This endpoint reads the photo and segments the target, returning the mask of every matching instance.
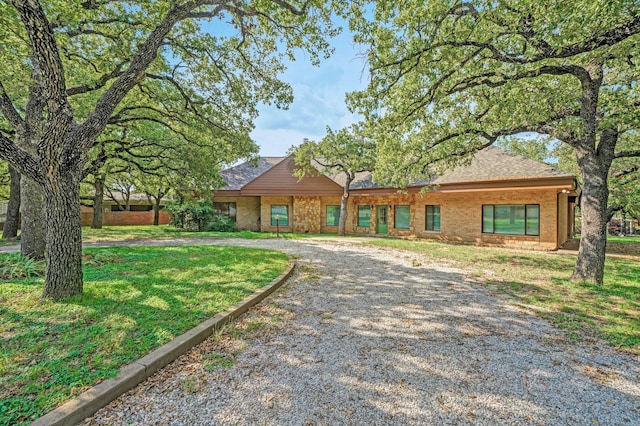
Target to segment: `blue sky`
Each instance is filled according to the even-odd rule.
[[[294,101],[287,110],[280,110],[275,107],[260,106],[260,116],[255,122],[255,128],[251,135],[259,146],[261,156],[283,156],[292,145],[299,145],[303,139],[320,140],[325,134],[327,125],[336,130],[359,120],[347,110],[344,100],[347,92],[365,88],[368,77],[364,71],[365,63],[358,55],[358,47],[352,43],[352,34],[346,31],[331,41],[335,49],[334,54],[317,67],[311,65],[308,57],[300,54],[295,62],[288,64],[288,69],[281,78],[293,87]]]

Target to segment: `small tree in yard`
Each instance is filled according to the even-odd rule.
[[[295,48],[308,51],[314,63],[331,51],[324,37],[337,33],[330,21],[333,6],[344,8],[348,3],[335,0],[331,5],[321,1],[225,1],[217,0],[69,2],[56,0],[41,4],[36,0],[12,0],[0,3],[0,39],[4,44],[0,54],[3,64],[0,74],[0,113],[12,128],[12,135],[0,131],[0,155],[43,195],[46,218],[46,272],[43,296],[59,299],[81,293],[83,284],[80,209],[80,183],[92,148],[111,120],[117,118],[117,108],[123,101],[139,111],[153,111],[154,105],[134,105],[135,88],[147,79],[159,77],[180,87],[186,82],[204,95],[207,102],[202,108],[211,118],[211,129],[234,136],[248,134],[252,127],[258,102],[272,102],[285,107],[292,99],[290,87],[276,78],[284,68],[282,58],[293,58]],[[203,29],[212,21],[228,27],[212,34]]]
[[[294,174],[299,178],[320,173],[328,175],[343,175],[344,179],[338,231],[339,235],[345,235],[348,200],[351,184],[358,173],[367,171],[372,172],[375,161],[375,145],[372,140],[366,137],[361,126],[353,125],[347,128],[334,131],[327,126],[327,135],[319,142],[310,141],[294,149],[296,168]]]
[[[428,1],[411,0],[403,2],[376,2],[372,14],[353,14],[350,23],[358,41],[368,46],[371,77],[368,89],[348,95],[351,108],[363,114],[373,129],[378,146],[377,179],[401,185],[421,178],[426,171],[448,169],[502,137],[530,132],[551,136],[561,141],[573,150],[583,181],[580,202],[582,225],[580,247],[572,279],[599,283],[603,282],[609,195],[608,178],[614,159],[640,156],[640,147],[637,135],[640,130],[640,94],[638,90],[640,51],[640,3],[633,1],[579,0],[570,2],[517,0],[508,2],[440,0]]]

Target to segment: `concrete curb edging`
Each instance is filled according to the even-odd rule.
[[[295,263],[290,261],[285,271],[269,284],[226,311],[222,312],[207,320],[142,358],[121,368],[119,374],[114,378],[106,380],[82,393],[79,397],[64,404],[34,421],[31,426],[67,426],[77,424],[151,376],[156,372],[173,361],[196,345],[202,342],[216,331],[235,319],[263,300],[281,286],[291,275],[294,269]]]

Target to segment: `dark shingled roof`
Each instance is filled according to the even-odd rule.
[[[244,186],[273,167],[274,166],[284,160],[287,157],[260,157],[257,162],[257,164],[252,162],[246,162],[222,171],[221,174],[227,186],[220,188],[220,190],[239,190]]]
[[[572,176],[547,165],[507,151],[497,147],[491,146],[477,153],[468,165],[459,166],[453,170],[447,172],[433,180],[433,184],[441,184],[486,181],[496,181],[520,179],[537,178],[572,177]]]
[[[572,176],[547,165],[504,150],[498,147],[490,146],[477,153],[468,164],[462,165],[435,178],[431,181],[434,185],[472,182],[515,180],[533,178],[573,177]],[[244,163],[221,172],[228,185],[221,190],[238,190],[283,160],[288,157],[261,157],[256,168],[251,162]],[[356,179],[350,184],[353,190],[362,189],[385,188],[373,182],[371,172],[361,172],[356,175]],[[338,172],[334,175],[329,177],[342,187],[346,179],[344,173]],[[418,182],[411,186],[421,186],[430,182]]]

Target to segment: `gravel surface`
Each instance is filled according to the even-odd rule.
[[[298,268],[288,284],[220,335],[211,338],[99,412],[82,424],[173,425],[273,425],[504,424],[640,425],[640,364],[638,356],[621,353],[597,342],[577,342],[565,338],[562,331],[510,304],[509,298],[473,281],[465,271],[443,264],[433,264],[416,254],[364,246],[355,242],[310,240],[225,240],[221,243],[283,250],[297,257]]]

